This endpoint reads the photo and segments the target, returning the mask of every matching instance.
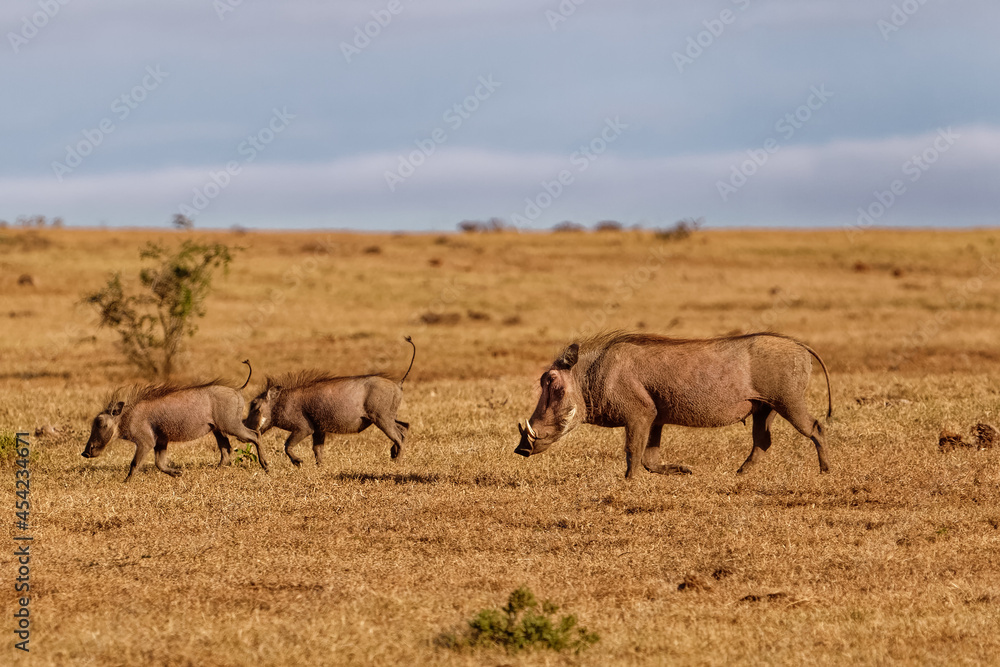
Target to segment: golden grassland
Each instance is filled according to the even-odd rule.
[[[80,299],[116,269],[134,277],[143,242],[179,243],[180,233],[112,230],[0,231],[0,429],[7,432],[55,426],[55,435],[32,437],[31,665],[576,664],[996,664],[1000,650],[1000,450],[938,452],[937,435],[943,427],[965,432],[977,421],[1000,423],[1000,231],[706,231],[673,243],[639,232],[590,234],[368,235],[341,233],[194,233],[195,238],[244,246],[227,276],[218,279],[181,374],[188,379],[219,377],[242,384],[246,356],[256,367],[247,398],[268,373],[311,367],[346,373],[384,371],[398,378],[410,358],[403,334],[413,335],[418,353],[399,418],[412,422],[406,458],[392,464],[382,433],[329,437],[325,465],[294,467],[286,459],[278,432],[265,435],[272,473],[243,462],[221,471],[213,438],[169,447],[184,476],[170,479],[147,462],[128,485],[122,484],[134,446],[118,440],[97,460],[80,458],[89,425],[108,389],[138,379]],[[518,458],[516,421],[533,409],[538,375],[572,337],[602,328],[627,328],[691,337],[773,328],[814,346],[832,370],[834,418],[827,424],[831,475],[820,475],[813,446],[779,418],[769,457],[748,476],[734,475],[750,448],[750,427],[664,430],[665,459],[693,467],[693,476],[645,476],[625,483],[622,431],[583,426],[539,457]],[[498,607],[521,584],[561,605],[602,640],[582,654],[454,652],[434,642],[485,607]],[[2,662],[26,657],[12,648],[14,467],[1,467],[4,519]],[[814,373],[808,400],[821,415],[826,389]],[[21,274],[32,274],[35,286],[17,285]]]

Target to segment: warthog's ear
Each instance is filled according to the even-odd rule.
[[[569,346],[555,362],[554,367],[558,369],[570,369],[577,363],[578,359],[579,346],[576,342]]]
[[[275,387],[270,387],[267,391],[266,397],[269,402],[275,400],[282,390],[282,387],[278,386],[273,386]]]
[[[120,401],[111,409],[110,413],[112,416],[116,416],[120,415],[124,407],[124,401]]]

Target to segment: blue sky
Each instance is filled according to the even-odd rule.
[[[0,9],[0,79],[7,94],[0,98],[0,220],[35,214],[63,217],[67,225],[167,226],[175,212],[189,213],[199,227],[325,228],[451,230],[459,220],[502,217],[524,228],[545,228],[567,219],[586,224],[613,217],[627,224],[664,225],[684,217],[705,217],[710,226],[974,226],[1000,223],[1000,44],[996,38],[1000,3],[966,0],[723,0],[681,3],[640,0],[491,0],[475,3],[405,0],[340,1],[198,0],[146,3],[116,0],[6,0]]]

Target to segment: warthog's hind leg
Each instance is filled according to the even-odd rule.
[[[227,466],[231,465],[231,460],[230,458],[232,449],[229,441],[225,434],[218,430],[212,431],[216,439],[220,453],[220,459],[218,467]]]
[[[770,427],[776,413],[772,407],[763,403],[755,402],[752,414],[752,428],[753,446],[750,454],[738,470],[736,474],[744,474],[754,465],[758,463],[771,445],[771,436]]]
[[[786,419],[803,435],[811,439],[815,446],[819,463],[820,472],[825,473],[829,471],[829,467],[825,453],[825,435],[822,425],[809,413],[804,404],[778,411]]]
[[[685,466],[676,464],[660,464],[660,444],[663,426],[659,424],[654,424],[651,428],[649,437],[646,448],[643,454],[642,461],[644,468],[652,473],[663,474],[692,474],[691,469]]]
[[[402,458],[404,451],[404,443],[408,428],[408,424],[392,419],[388,419],[378,414],[372,422],[393,442],[390,452],[391,459],[397,461]]]

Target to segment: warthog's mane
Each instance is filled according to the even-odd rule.
[[[776,337],[798,342],[798,340],[788,335],[767,331],[739,334],[730,334],[706,338],[680,338],[648,333],[630,332],[619,330],[614,330],[596,334],[587,338],[577,341],[581,353],[598,351],[619,343],[642,345],[653,344],[672,345],[724,341],[732,341],[762,336]]]
[[[129,408],[140,402],[159,399],[181,391],[192,389],[200,389],[215,385],[235,388],[219,379],[195,384],[171,383],[164,383],[141,385],[132,385],[118,388],[109,393],[105,401],[105,411],[110,412],[119,402],[124,403],[124,408]]]
[[[342,376],[319,370],[302,370],[284,373],[274,376],[267,376],[265,390],[275,387],[281,387],[285,389],[291,389],[302,388],[334,381],[357,379],[369,377],[388,377],[384,373]]]

